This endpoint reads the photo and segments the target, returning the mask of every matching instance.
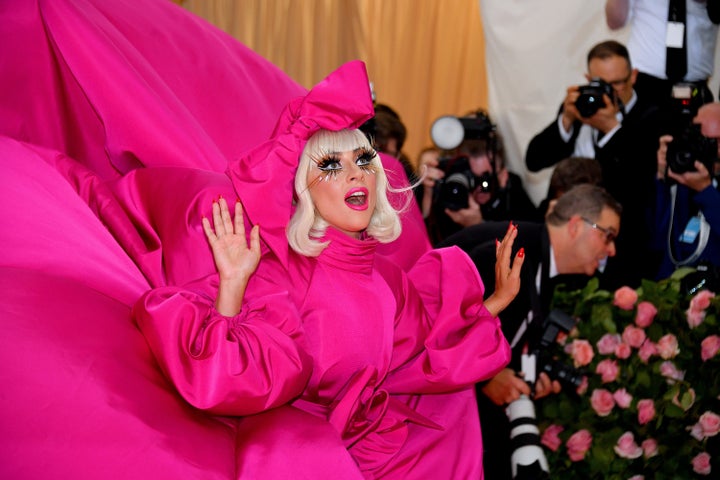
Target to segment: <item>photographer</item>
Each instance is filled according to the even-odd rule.
[[[555,287],[563,283],[570,288],[580,288],[595,272],[604,259],[615,255],[614,237],[619,233],[622,208],[601,186],[580,184],[561,195],[543,223],[519,222],[515,246],[525,248],[525,260],[521,274],[520,292],[501,315],[502,329],[512,348],[512,358],[510,364],[489,381],[477,385],[478,403],[482,426],[485,478],[502,480],[511,478],[511,457],[510,424],[503,409],[522,395],[534,394],[535,399],[560,390],[561,385],[541,372],[533,392],[521,374],[521,354],[548,315]],[[491,267],[495,261],[495,239],[500,238],[508,227],[507,222],[491,222],[487,221],[464,229],[445,240],[440,246],[456,245],[469,253],[489,291],[494,283]]]
[[[429,164],[423,184],[423,196],[432,195],[431,207],[426,217],[428,232],[434,245],[465,227],[478,224],[485,220],[535,220],[541,218],[536,207],[525,191],[521,178],[507,169],[504,161],[502,139],[488,115],[483,111],[479,111],[459,119],[465,129],[461,134],[462,142],[451,150],[446,150],[447,155],[439,159],[434,166]]]
[[[657,230],[654,244],[664,253],[657,279],[667,278],[679,266],[696,266],[702,263],[709,264],[710,268],[720,269],[720,193],[718,189],[717,164],[719,149],[717,142],[720,137],[720,101],[700,106],[692,121],[699,137],[677,145],[680,140],[668,135],[660,137],[660,146],[657,152]]]
[[[658,258],[648,254],[651,238],[652,214],[654,195],[654,182],[659,133],[659,109],[638,96],[633,88],[637,73],[632,67],[627,49],[621,43],[612,40],[599,43],[590,50],[587,57],[587,85],[570,86],[556,119],[532,139],[528,146],[525,159],[528,169],[534,172],[553,166],[566,157],[575,156],[595,158],[601,165],[604,188],[624,207],[624,230],[617,240],[617,256],[609,261],[601,277],[601,286],[610,290],[626,285],[637,288],[642,278],[652,278],[658,267]]]

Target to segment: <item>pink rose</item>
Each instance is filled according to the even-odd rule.
[[[679,407],[685,411],[689,410],[693,405],[696,398],[696,394],[694,389],[690,388],[686,393],[688,400],[685,401],[688,403],[686,406],[683,406],[682,402],[679,396],[681,392],[677,392],[672,399],[672,403]],[[685,397],[685,395],[682,396]]]
[[[625,388],[622,388],[613,393],[613,398],[618,406],[624,409],[629,407],[632,401],[633,397]]]
[[[591,362],[594,356],[594,351],[590,343],[586,340],[579,340],[575,339],[570,345],[570,355],[572,356],[575,368],[587,365]]]
[[[715,295],[714,293],[708,290],[701,290],[691,299],[689,309],[692,311],[704,311],[710,306],[711,300]]]
[[[714,357],[720,350],[720,336],[716,335],[710,335],[704,339],[701,343],[701,357],[704,362]]]
[[[690,427],[690,434],[691,436],[699,441],[703,441],[705,437],[704,436],[702,429],[702,427],[699,422]]]
[[[703,475],[707,475],[711,473],[711,458],[709,454],[705,452],[702,452],[694,457],[692,460],[693,470],[697,473]]]
[[[589,382],[587,376],[583,376],[581,382],[580,386],[577,387],[576,391],[579,395],[583,395],[587,392],[589,384]]]
[[[658,353],[656,345],[648,339],[643,343],[639,349],[638,354],[639,358],[641,359],[643,363],[648,363],[649,359],[654,355],[657,355]]]
[[[608,390],[602,389],[596,389],[592,392],[590,401],[592,407],[599,416],[603,417],[610,414],[615,405],[615,401],[612,394]]]
[[[684,378],[685,372],[678,370],[674,363],[668,360],[663,362],[660,366],[660,373],[668,379],[668,383],[674,383],[671,381],[682,381]]]
[[[580,461],[584,459],[585,455],[590,448],[592,443],[592,436],[588,430],[583,429],[574,433],[567,441],[566,446],[569,458],[574,462]]]
[[[672,334],[666,334],[658,340],[656,346],[660,357],[666,360],[673,358],[680,352],[678,342],[676,337]]]
[[[599,362],[596,368],[596,373],[600,375],[602,383],[609,383],[615,381],[619,373],[619,369],[616,360],[606,359]]]
[[[635,475],[627,479],[630,480],[643,480],[646,478],[642,475],[638,474],[639,475]]]
[[[565,429],[561,425],[552,424],[547,427],[543,433],[541,439],[541,444],[545,446],[555,453],[562,443],[558,435]]]
[[[648,438],[642,442],[641,446],[645,458],[649,458],[654,456],[658,454],[658,444],[656,440],[651,438]]]
[[[617,443],[614,447],[615,452],[622,458],[633,459],[638,458],[644,453],[641,447],[637,445],[631,432],[625,432],[620,437]]]
[[[646,338],[646,334],[644,330],[640,328],[629,325],[628,324],[622,334],[622,340],[629,345],[634,348],[638,348],[642,345]]]
[[[698,422],[702,428],[703,433],[704,437],[711,437],[717,435],[720,430],[720,416],[710,411],[707,411],[701,415]]]
[[[635,320],[635,324],[639,327],[646,328],[652,324],[656,314],[657,314],[657,309],[652,303],[645,301],[639,303],[637,307],[637,311]]]
[[[614,296],[613,304],[619,308],[625,310],[632,310],[638,298],[636,291],[629,287],[624,286],[615,291]]]
[[[644,399],[639,401],[637,405],[638,411],[638,421],[640,425],[645,425],[655,417],[655,407],[653,399]]]
[[[629,358],[632,352],[631,348],[628,344],[624,343],[619,343],[621,344],[618,344],[614,352],[616,357],[620,359],[625,359]]]
[[[686,313],[687,321],[690,328],[693,329],[700,325],[704,321],[705,315],[705,311],[697,311],[688,309]]]
[[[621,342],[621,338],[619,334],[615,334],[605,333],[596,344],[599,353],[603,355],[607,355],[611,354],[615,352],[616,348]]]

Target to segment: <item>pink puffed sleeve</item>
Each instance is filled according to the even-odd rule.
[[[509,345],[502,332],[499,320],[488,311],[483,302],[484,286],[475,266],[463,251],[456,247],[431,250],[419,259],[407,276],[404,300],[401,304],[396,323],[392,371],[383,386],[393,393],[435,393],[451,391],[492,377],[509,363],[511,353]]]
[[[186,401],[198,408],[222,415],[250,415],[286,403],[301,393],[311,373],[311,360],[298,344],[301,334],[299,316],[286,292],[278,291],[254,297],[237,316],[230,318],[222,316],[214,309],[214,302],[208,293],[217,289],[217,276],[213,275],[194,285],[184,287],[162,287],[146,292],[134,306],[133,313],[138,325],[165,373],[169,377]]]

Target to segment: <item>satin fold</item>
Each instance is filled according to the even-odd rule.
[[[418,206],[411,202],[402,216],[403,234],[389,245],[354,241],[329,230],[332,246],[319,262],[296,257],[283,243],[284,226],[292,207],[285,200],[296,157],[262,156],[277,146],[295,152],[317,127],[357,127],[373,113],[363,62],[350,61],[309,93],[268,61],[216,28],[167,0],[23,0],[0,3],[0,98],[0,155],[4,168],[0,180],[0,246],[0,317],[4,323],[0,344],[0,424],[4,448],[0,450],[0,478],[147,479],[241,479],[286,478],[369,479],[480,478],[482,447],[472,381],[489,376],[501,362],[506,348],[496,321],[478,303],[483,286],[465,257],[451,251],[431,252]],[[219,315],[212,306],[219,281],[201,223],[218,197],[247,202],[246,228],[259,221],[263,232],[262,261],[248,288],[242,313],[232,319]],[[408,186],[398,160],[381,154],[391,185]],[[279,179],[280,195],[253,180]],[[403,206],[403,194],[392,194],[393,205]],[[332,289],[327,285],[351,285],[355,288]]]

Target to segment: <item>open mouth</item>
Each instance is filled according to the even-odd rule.
[[[349,191],[345,197],[345,201],[348,206],[353,209],[358,210],[363,210],[367,208],[368,194],[366,189],[362,188],[357,188]]]

